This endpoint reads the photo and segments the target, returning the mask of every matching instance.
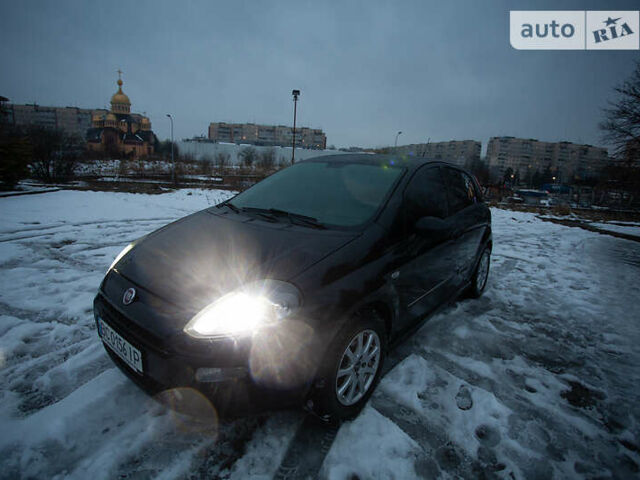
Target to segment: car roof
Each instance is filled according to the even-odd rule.
[[[312,162],[348,163],[387,166],[404,168],[413,171],[426,164],[442,164],[456,168],[456,166],[437,160],[422,157],[410,156],[412,155],[366,154],[359,153],[357,154],[339,154],[318,156],[302,160],[295,163]]]

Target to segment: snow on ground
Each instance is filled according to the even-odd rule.
[[[538,218],[565,221],[579,222],[604,232],[612,232],[625,234],[631,236],[640,238],[640,222],[618,221],[620,220],[606,221],[601,219],[600,221],[595,221],[591,219],[582,217],[572,211],[569,215],[552,215],[550,214],[538,215]]]
[[[432,478],[443,476],[470,478],[486,476],[525,478],[628,478],[638,475],[640,436],[640,310],[638,299],[640,272],[640,244],[539,220],[532,214],[493,209],[494,247],[488,289],[480,300],[462,300],[427,323],[395,356],[408,355],[383,380],[371,403],[392,401],[420,430],[405,428],[421,441],[421,450],[405,460],[415,468],[413,476]],[[361,458],[347,458],[335,447],[324,463],[324,474],[331,478],[349,478],[341,472],[359,473]],[[365,440],[377,451],[384,451],[388,433],[396,430],[390,418],[386,429],[380,428]],[[334,447],[360,442],[357,428],[342,428]],[[371,478],[386,478],[384,454],[372,458],[380,460],[380,473]],[[370,421],[366,414],[353,421],[354,425]]]
[[[437,315],[387,359],[393,366],[360,416],[342,426],[322,467],[321,476],[329,479],[370,478],[629,478],[637,475],[640,462],[640,306],[638,302],[640,243],[542,221],[533,214],[493,209],[494,247],[488,290],[480,300],[463,300]],[[137,389],[109,360],[96,334],[91,307],[99,282],[115,255],[130,241],[180,217],[229,197],[225,191],[186,190],[158,195],[65,191],[0,199],[0,478],[272,478],[303,415],[293,411],[208,425],[165,409]]]
[[[613,223],[609,222],[605,223],[598,223],[594,222],[589,224],[592,226],[602,230],[628,234],[640,238],[640,225],[634,224],[634,222],[619,222]]]

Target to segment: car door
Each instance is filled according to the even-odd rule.
[[[402,315],[400,329],[408,328],[419,319],[432,311],[449,298],[455,288],[456,250],[455,241],[445,236],[430,236],[419,233],[414,226],[421,217],[429,216],[446,219],[448,215],[448,205],[446,189],[439,166],[426,165],[416,172],[404,191],[402,207],[400,213],[400,223],[404,233],[396,248],[402,258],[401,267],[394,272],[395,278],[394,283],[399,296]]]
[[[474,182],[468,174],[458,169],[446,166],[442,168],[443,177],[447,186],[448,198],[448,205],[451,221],[455,223],[455,233],[458,253],[456,270],[458,286],[463,286],[469,279],[475,266],[475,261],[487,222],[486,211],[478,195]]]

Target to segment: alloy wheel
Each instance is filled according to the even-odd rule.
[[[379,336],[375,331],[368,329],[362,331],[355,335],[345,350],[340,361],[336,377],[335,392],[340,404],[347,406],[353,405],[363,398],[371,386],[375,378],[380,364],[381,352],[381,345]]]
[[[485,250],[482,255],[482,256],[478,265],[476,277],[476,290],[481,293],[486,284],[488,276],[489,271],[490,255],[489,250]]]

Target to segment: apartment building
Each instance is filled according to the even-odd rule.
[[[421,157],[442,161],[462,167],[469,162],[480,159],[481,151],[481,142],[473,140],[461,140],[463,141],[451,140],[453,141],[413,144],[400,146],[393,149],[396,153]]]
[[[264,125],[249,123],[239,124],[235,123],[213,122],[209,125],[208,136],[209,140],[229,143],[280,146],[291,146],[293,139],[293,128],[282,125]],[[321,129],[314,129],[306,127],[296,127],[296,145],[303,148],[322,149],[326,148],[326,136]]]
[[[604,148],[597,147],[590,145],[582,145],[569,142],[545,142],[534,139],[526,139],[511,137],[492,137],[487,145],[487,164],[494,175],[501,176],[510,168],[523,179],[537,171],[541,173],[548,168],[552,170],[560,182],[569,182],[575,179],[586,179],[598,176],[603,167],[607,165],[609,160],[608,151]]]
[[[87,131],[91,127],[92,115],[96,110],[73,107],[65,107],[43,106],[36,104],[10,104],[5,107],[8,123],[21,127],[36,126],[52,129],[60,129],[67,133],[84,137]]]

